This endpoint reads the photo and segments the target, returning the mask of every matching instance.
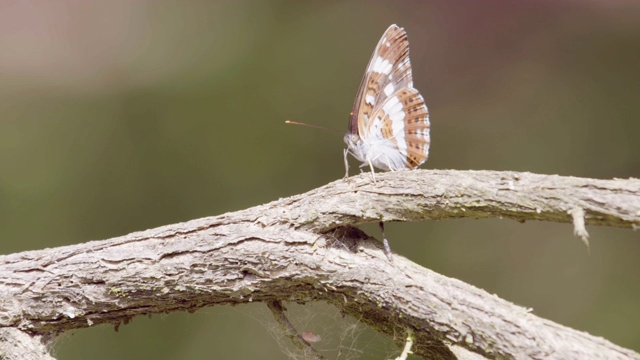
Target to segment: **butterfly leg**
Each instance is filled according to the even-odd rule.
[[[375,183],[376,183],[375,173],[374,168],[371,161],[372,160],[368,160],[368,162],[371,172],[374,184]]]
[[[349,152],[348,148],[343,150],[345,169],[345,174],[344,179],[348,178],[349,176],[348,174],[349,170],[349,166],[347,156]]]
[[[385,254],[390,262],[392,262],[393,261],[392,254],[390,247],[390,246],[384,232],[384,223],[380,220],[379,225],[379,226],[381,230],[383,241],[384,250]]]

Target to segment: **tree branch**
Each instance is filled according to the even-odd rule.
[[[508,172],[431,170],[378,174],[375,185],[368,174],[337,181],[309,192],[245,210],[162,227],[107,240],[0,256],[0,326],[29,332],[35,336],[57,334],[65,331],[104,323],[121,324],[136,316],[180,310],[195,310],[204,306],[257,302],[292,301],[297,302],[326,301],[392,337],[412,329],[415,337],[413,352],[427,358],[454,359],[448,344],[458,345],[488,357],[548,359],[640,359],[640,355],[604,340],[539,318],[522,308],[460,281],[442,276],[396,255],[391,264],[379,248],[379,243],[350,224],[381,221],[417,221],[429,219],[506,217],[521,220],[574,221],[576,208],[582,209],[586,224],[626,227],[640,227],[640,180],[598,180]],[[395,341],[402,347],[406,338],[400,335]],[[0,335],[0,357],[4,356],[2,344],[4,337]]]
[[[586,215],[586,224],[620,227],[640,227],[640,179],[626,179],[602,180],[511,172],[482,171],[418,170],[378,174],[376,183],[372,182],[370,175],[366,174],[350,178],[350,183],[340,180],[304,194],[281,200],[285,204],[295,201],[300,205],[291,204],[291,210],[312,208],[317,212],[283,214],[282,220],[314,230],[323,231],[342,225],[382,221],[411,221],[438,220],[454,218],[509,218],[520,221],[535,220],[572,223],[572,209],[582,208]]]
[[[46,336],[38,335],[33,335],[15,328],[8,327],[6,328],[0,328],[0,359],[5,360],[53,360],[54,358],[49,355],[47,344],[48,340]]]

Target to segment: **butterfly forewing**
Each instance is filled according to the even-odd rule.
[[[349,132],[358,136],[360,141],[354,145],[360,149],[350,147],[354,154],[365,154],[360,160],[382,169],[389,170],[412,169],[426,161],[430,141],[428,112],[422,96],[413,87],[408,40],[405,30],[393,24],[386,31],[378,43],[370,60],[359,89],[349,123]]]
[[[408,58],[408,40],[404,30],[395,25],[391,25],[386,31],[377,45],[367,67],[359,88],[351,115],[350,125],[361,134],[365,131],[363,119],[369,118],[375,105],[383,102],[389,96],[384,90],[388,86],[395,86],[394,81],[399,86],[412,86],[411,71]]]

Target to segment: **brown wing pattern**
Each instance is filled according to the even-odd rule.
[[[404,87],[412,87],[412,79],[409,58],[409,46],[406,31],[396,25],[391,25],[385,32],[376,47],[370,60],[360,85],[350,117],[349,132],[363,136],[366,132],[366,127],[375,107],[383,103],[390,94],[383,90],[390,84],[397,89]]]
[[[398,95],[403,105],[405,113],[405,126],[404,133],[407,146],[407,160],[410,168],[415,168],[427,161],[430,143],[430,125],[428,111],[423,98],[417,90],[413,88],[409,88],[401,91]]]

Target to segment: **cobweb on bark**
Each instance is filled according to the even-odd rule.
[[[307,337],[312,340],[311,345],[326,359],[346,360],[363,359],[387,359],[396,357],[401,351],[395,344],[386,337],[376,332],[369,327],[353,317],[344,314],[334,307],[323,302],[314,302],[302,305],[290,303],[285,303],[286,313],[289,320],[303,337]],[[265,329],[272,335],[287,358],[291,360],[304,360],[308,359],[303,352],[295,347],[279,326],[265,307],[265,315],[247,314],[262,324]]]

